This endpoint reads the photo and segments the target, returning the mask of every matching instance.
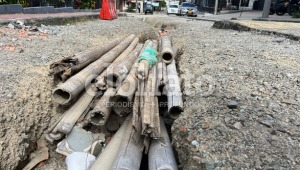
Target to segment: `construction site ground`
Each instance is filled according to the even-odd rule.
[[[28,155],[35,150],[37,139],[44,138],[43,133],[67,108],[52,103],[51,94],[54,84],[52,77],[48,76],[50,63],[97,45],[116,37],[123,38],[133,33],[140,37],[141,41],[158,38],[158,32],[163,27],[174,43],[184,53],[176,60],[184,97],[184,112],[174,123],[172,127],[172,142],[178,158],[179,168],[191,170],[224,168],[229,169],[300,169],[300,130],[300,74],[299,41],[295,41],[288,38],[275,35],[265,35],[256,31],[247,32],[235,30],[219,29],[212,27],[215,22],[201,21],[188,18],[168,16],[160,14],[154,14],[153,16],[135,15],[128,17],[121,17],[116,20],[110,21],[95,20],[67,25],[43,25],[34,31],[7,28],[7,25],[0,26],[0,132],[0,169],[20,169],[28,163]],[[38,165],[37,169],[65,169],[64,157],[55,152],[56,144],[48,144],[50,151],[50,159]],[[254,24],[249,21],[238,21],[247,26],[269,30],[276,29],[289,29],[291,34],[298,34],[299,26],[295,25],[290,29],[283,25],[278,28],[268,24],[281,24],[259,21]]]

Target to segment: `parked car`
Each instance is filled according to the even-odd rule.
[[[148,12],[149,13],[153,14],[153,5],[152,4],[148,4],[148,2],[145,6],[145,11],[144,9],[145,16]]]
[[[195,7],[195,4],[191,3],[183,2],[179,8],[179,12],[180,10],[179,14],[182,15],[192,16],[197,17],[198,10],[196,5]]]
[[[172,4],[168,6],[167,11],[167,15],[171,14],[175,14],[178,15],[179,7],[179,6],[175,4]]]

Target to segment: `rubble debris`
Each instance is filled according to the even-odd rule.
[[[236,100],[229,100],[227,106],[229,109],[237,109],[238,103]]]
[[[23,169],[24,170],[30,170],[34,168],[37,164],[45,160],[49,159],[49,152],[48,154],[49,149],[46,147],[44,147],[40,149],[31,154],[33,158],[30,161]]]
[[[73,152],[73,153],[67,156],[66,161],[67,169],[70,170],[89,170],[92,165],[95,161],[96,157],[93,155],[87,153],[81,152]]]
[[[57,152],[66,156],[74,152],[83,152],[91,154],[94,153],[96,157],[101,151],[95,152],[96,145],[97,145],[101,147],[103,142],[104,144],[105,140],[104,134],[100,133],[98,134],[94,134],[81,128],[82,127],[74,126],[71,132],[67,135],[66,139],[62,140],[57,146],[56,152]]]

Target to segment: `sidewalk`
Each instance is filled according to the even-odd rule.
[[[13,20],[23,20],[26,24],[26,22],[30,22],[30,20],[35,20],[40,22],[44,20],[45,20],[45,22],[50,20],[53,21],[53,19],[59,20],[74,19],[78,20],[79,19],[89,19],[98,18],[99,14],[99,12],[76,12],[72,13],[60,13],[42,14],[8,14],[0,15],[0,25],[4,25],[7,24]]]
[[[300,19],[298,18],[292,18],[290,15],[286,14],[282,16],[279,16],[275,14],[273,15],[269,15],[269,18],[261,18],[262,16],[262,11],[240,11],[242,12],[231,13],[216,15],[206,13],[203,15],[198,15],[198,17],[196,18],[203,19],[208,19],[217,21],[224,20],[232,20],[230,19],[235,18],[238,20],[252,20],[269,21],[288,22],[299,22],[300,24]]]
[[[244,11],[244,12],[215,15],[207,14],[203,15],[199,15],[196,19],[198,20],[213,21],[221,21],[225,20],[230,22],[235,23],[248,28],[251,30],[261,31],[270,33],[275,32],[283,36],[287,36],[290,35],[296,39],[300,39],[300,19],[294,18],[287,14],[283,15],[284,16],[270,15],[268,19],[263,19],[261,18],[262,14],[262,11]],[[192,20],[194,18],[188,17]]]

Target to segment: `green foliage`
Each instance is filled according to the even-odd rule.
[[[293,13],[292,16],[294,18],[300,18],[300,11],[297,11]]]
[[[74,3],[74,8],[77,9],[95,9],[96,7],[96,0],[75,0]]]
[[[19,0],[0,0],[0,5],[11,4],[19,4],[18,1]]]
[[[164,1],[160,1],[159,4],[160,7],[166,7],[166,2]]]

